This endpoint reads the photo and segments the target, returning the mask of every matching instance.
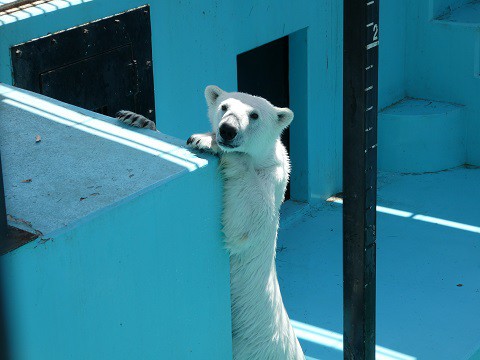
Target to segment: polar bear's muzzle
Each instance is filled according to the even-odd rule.
[[[235,116],[231,115],[222,120],[219,127],[217,139],[218,144],[223,147],[230,148],[235,148],[239,145],[235,143],[239,142],[238,141],[238,136],[237,136],[239,132],[238,121]]]
[[[219,129],[220,135],[225,142],[229,142],[231,141],[237,136],[238,130],[236,127],[231,124],[227,122],[226,122],[221,125]]]

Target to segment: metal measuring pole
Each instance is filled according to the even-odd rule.
[[[343,260],[344,292],[344,359],[353,360],[375,360],[375,318],[376,296],[376,199],[377,177],[377,116],[378,94],[378,68],[379,0],[344,0],[344,63],[343,148]]]

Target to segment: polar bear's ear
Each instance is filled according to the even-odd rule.
[[[219,96],[223,93],[225,92],[217,86],[213,85],[210,85],[206,87],[205,92],[205,96],[207,103],[208,106],[210,106],[214,104]]]
[[[292,121],[294,117],[294,115],[292,111],[288,108],[281,108],[275,107],[276,113],[277,111],[278,121],[281,127],[284,128],[288,126]]]

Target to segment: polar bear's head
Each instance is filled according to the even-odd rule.
[[[212,130],[215,134],[218,145],[224,151],[234,151],[247,153],[253,155],[264,152],[273,147],[284,129],[290,124],[293,119],[293,112],[287,108],[279,108],[274,106],[269,102],[263,98],[243,93],[235,92],[226,92],[214,85],[209,85],[205,91],[205,95],[208,107],[209,117],[212,124]]]

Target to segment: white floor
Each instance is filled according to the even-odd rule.
[[[379,174],[377,241],[377,359],[398,360],[428,359],[437,360],[456,360],[473,359],[472,355],[480,348],[480,168],[461,168],[442,172],[418,175]],[[279,234],[277,266],[284,301],[306,355],[317,360],[343,359],[342,346],[342,209],[340,204],[326,203],[316,209],[302,210],[303,215],[285,223]]]

